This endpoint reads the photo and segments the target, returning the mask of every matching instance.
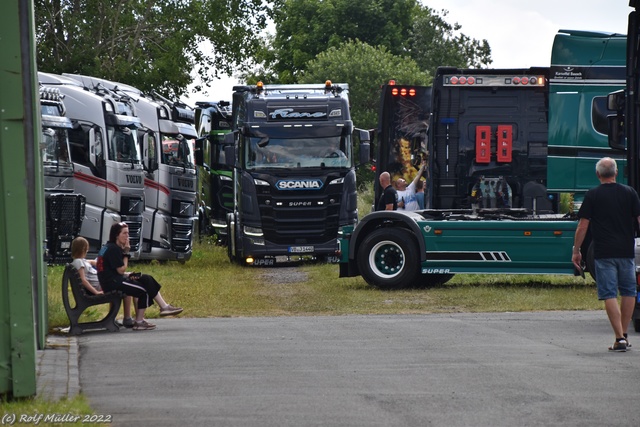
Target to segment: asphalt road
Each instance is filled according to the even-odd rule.
[[[630,342],[638,347],[622,354],[606,351],[613,341],[604,311],[581,312],[313,317],[172,319],[157,320],[158,330],[91,333],[80,338],[80,387],[97,414],[112,415],[112,426],[240,426],[244,427],[359,426],[636,426],[640,425],[640,334],[630,331]]]

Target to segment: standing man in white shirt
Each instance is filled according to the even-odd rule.
[[[420,169],[412,182],[407,187],[407,182],[402,178],[396,179],[396,185],[398,197],[398,206],[397,210],[404,210],[411,211],[420,209],[416,197],[416,185],[422,176],[426,167],[426,161],[423,159]]]

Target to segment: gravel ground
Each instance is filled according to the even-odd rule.
[[[263,281],[268,284],[283,284],[303,282],[308,279],[308,273],[301,271],[296,267],[286,266],[280,267],[276,266],[264,271],[260,276]]]

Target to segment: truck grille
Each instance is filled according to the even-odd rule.
[[[129,234],[130,250],[133,252],[139,251],[141,242],[142,216],[123,216],[122,219],[127,225],[129,229]]]
[[[337,237],[341,195],[337,194],[323,194],[316,197],[302,199],[309,205],[294,205],[303,198],[278,196],[271,199],[269,204],[264,203],[267,198],[258,196],[262,220],[263,233],[266,239],[277,244],[319,244]]]
[[[193,220],[189,219],[185,219],[173,218],[172,223],[172,251],[184,253],[191,250],[192,236],[193,224]]]
[[[85,197],[79,194],[59,193],[47,195],[45,200],[46,218],[46,230],[47,248],[46,261],[51,264],[56,264],[69,262],[71,258],[70,246],[73,239],[79,234],[85,212]]]

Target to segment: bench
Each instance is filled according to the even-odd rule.
[[[114,332],[118,331],[119,327],[116,323],[116,317],[119,311],[124,294],[118,291],[115,291],[98,295],[94,295],[87,292],[82,284],[80,276],[77,270],[71,264],[67,264],[64,271],[62,282],[62,297],[64,306],[70,322],[69,335],[78,335],[90,330],[106,330]],[[102,320],[87,322],[80,322],[80,318],[82,314],[87,308],[102,304],[110,304],[110,308],[108,313]],[[71,301],[69,289],[70,289],[74,301]],[[75,301],[74,307],[70,304]]]

